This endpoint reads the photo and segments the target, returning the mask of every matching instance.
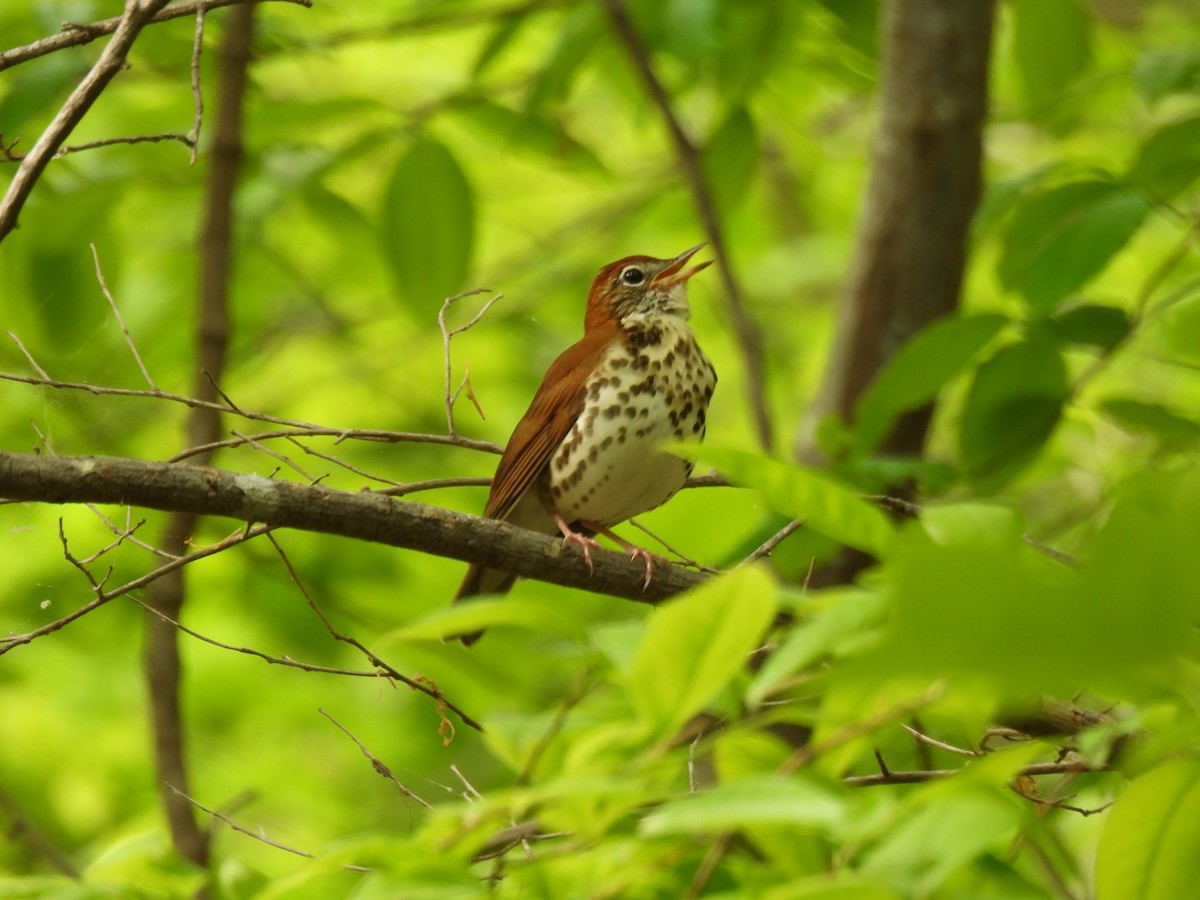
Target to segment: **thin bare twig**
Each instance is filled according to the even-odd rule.
[[[919,783],[953,776],[960,773],[964,769],[943,769],[941,770],[891,771],[862,776],[849,776],[842,779],[842,783],[857,787]],[[1108,766],[1093,766],[1076,761],[1059,763],[1043,763],[1026,766],[1019,770],[1014,777],[1033,777],[1060,774],[1071,774],[1106,771]]]
[[[69,47],[85,45],[117,30],[123,17],[113,17],[88,24],[65,24],[62,32],[19,47],[0,52],[0,71],[31,60]],[[189,0],[166,6],[150,18],[150,23],[157,23],[233,5],[249,2],[268,2],[268,0]],[[274,2],[288,2],[311,9],[312,0],[274,0]]]
[[[310,859],[317,858],[314,854],[281,843],[266,837],[261,828],[255,831],[241,825],[220,811],[208,808],[174,786],[166,785],[169,789],[200,811],[230,827],[231,829],[277,849],[299,856]],[[370,870],[364,867],[352,866],[347,866],[343,868],[353,871],[365,872]]]
[[[986,755],[978,751],[958,747],[935,739],[904,723],[900,723],[901,727],[922,744],[938,748],[956,755],[973,758],[977,758]]]
[[[797,519],[790,522],[774,534],[742,561],[739,565],[748,565],[762,558],[770,556],[775,549],[788,537],[800,528],[805,520]]]
[[[465,332],[478,323],[493,305],[504,297],[502,293],[497,293],[485,303],[479,311],[464,325],[451,329],[446,325],[446,314],[450,306],[457,301],[468,297],[490,292],[488,288],[477,288],[446,298],[438,313],[437,320],[443,343],[444,389],[444,402],[447,419],[448,435],[452,437],[456,436],[453,412],[453,405],[465,386],[469,389],[469,374],[465,375],[457,390],[452,393],[451,340],[453,336]],[[483,417],[482,411],[476,402],[476,407]]]
[[[46,371],[40,365],[25,346],[16,333],[8,330],[7,334],[10,338],[15,343],[30,365],[38,374],[43,379],[48,382],[53,380]]]
[[[773,427],[766,396],[766,375],[762,336],[758,326],[746,310],[740,287],[734,275],[714,201],[702,171],[699,151],[682,126],[668,94],[651,65],[649,53],[622,0],[604,0],[604,5],[617,36],[624,47],[647,92],[667,127],[679,165],[679,171],[689,190],[716,259],[723,286],[727,313],[731,320],[746,370],[746,383],[749,405],[759,444],[767,451],[773,446]]]
[[[186,136],[190,151],[190,165],[194,166],[197,160],[199,140],[202,125],[204,106],[201,85],[200,67],[203,44],[203,39],[206,9],[201,7],[196,10],[192,53],[190,65],[191,86],[194,103],[194,115],[192,127]]]
[[[209,409],[250,420],[291,427],[309,435],[393,442],[436,443],[496,453],[501,451],[493,442],[443,435],[360,429],[340,429],[236,408],[231,405],[162,391],[99,386],[86,383],[55,380],[43,371],[25,352],[30,363],[39,373],[40,378],[0,372],[0,380],[64,390],[78,390],[98,396],[123,396],[162,400],[178,403],[191,408]],[[246,443],[243,438],[232,441],[210,441],[174,456],[171,461],[178,461],[216,448]],[[13,332],[8,335],[24,350],[23,346]]]
[[[158,388],[154,382],[134,342],[103,274],[96,245],[93,241],[89,246],[93,256],[96,277],[103,294],[108,302],[133,357],[150,389],[157,392]]]
[[[432,805],[401,783],[392,772],[389,767],[370,751],[361,740],[323,708],[318,708],[318,712],[330,721],[356,744],[362,753],[371,763],[375,771],[380,775],[395,784],[403,795],[413,800],[425,808],[432,810]]]
[[[423,693],[438,702],[440,716],[443,707],[454,712],[463,723],[476,730],[482,732],[483,728],[481,724],[448,699],[436,686],[412,679],[404,675],[383,660],[356,639],[338,631],[321,609],[303,583],[286,553],[276,539],[272,535],[269,539],[284,565],[293,583],[304,597],[308,605],[334,639],[348,644],[360,652],[375,666],[386,673],[391,678],[405,685],[411,689]]]
[[[71,613],[27,633],[0,637],[0,657],[17,647],[59,630],[114,599],[146,586],[174,570],[195,561],[215,554],[269,531],[270,526],[255,526],[248,529],[242,529],[214,545],[177,558],[143,575],[109,591],[101,591],[93,600]],[[89,582],[95,586],[95,579],[86,571]]]
[[[293,668],[312,673],[367,678],[388,678],[386,674],[379,670],[366,671],[324,666],[302,662],[288,657],[277,657],[249,647],[242,647],[228,644],[196,631],[146,603],[132,598],[142,609],[187,635],[202,642],[218,648],[258,658],[270,664]]]
[[[49,162],[109,83],[124,66],[126,57],[141,30],[168,0],[127,0],[124,11],[108,44],[88,73],[66,100],[54,118],[22,160],[0,203],[0,243],[16,227],[20,212]]]

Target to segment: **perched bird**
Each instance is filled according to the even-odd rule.
[[[704,262],[685,268],[703,243],[667,260],[631,255],[601,268],[589,290],[582,339],[562,353],[551,365],[525,414],[516,426],[497,467],[483,515],[547,534],[562,533],[564,541],[578,544],[590,569],[593,534],[605,534],[647,564],[646,584],[650,584],[652,555],[612,534],[611,527],[665,503],[684,485],[693,464],[657,448],[667,440],[701,440],[705,432],[707,407],[717,380],[713,366],[699,347],[688,323],[687,281],[711,263]],[[516,577],[509,572],[471,565],[454,600],[508,591]],[[460,635],[468,645],[480,634]]]

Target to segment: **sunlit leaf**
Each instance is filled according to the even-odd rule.
[[[461,290],[467,274],[473,250],[475,222],[473,193],[464,173],[452,154],[441,144],[429,138],[419,138],[405,153],[394,171],[384,196],[381,236],[384,253],[401,293],[408,302],[434,311],[444,298]]]
[[[704,584],[660,606],[651,617],[626,675],[632,701],[645,721],[661,735],[673,731],[710,701],[745,665],[748,654],[759,644],[776,609],[775,587],[771,577],[757,566],[740,569]]]
[[[1168,445],[1185,446],[1200,440],[1200,423],[1171,411],[1160,404],[1150,403],[1129,398],[1110,398],[1100,405],[1100,410],[1124,429],[1151,435]]]
[[[883,439],[898,416],[931,401],[948,381],[961,371],[1000,331],[1009,321],[1004,316],[992,314],[957,318],[944,318],[926,327],[897,351],[863,394],[856,409],[857,444],[861,450],[870,450]]]
[[[688,795],[660,807],[640,821],[640,832],[650,836],[681,834],[705,834],[743,827],[766,825],[790,825],[828,830],[837,827],[845,813],[845,802],[828,787],[802,777],[765,776],[740,780]]]
[[[854,589],[821,592],[817,608],[802,610],[798,613],[800,619],[789,631],[786,638],[768,657],[747,691],[747,704],[755,708],[785,679],[803,670],[832,652],[846,638],[860,635],[880,618],[885,609],[884,599],[877,593]]]
[[[1097,900],[1124,900],[1129,897],[1144,900],[1172,900],[1192,894],[1200,880],[1200,764],[1193,758],[1166,764],[1138,778],[1124,791],[1108,814],[1097,852],[1095,879]]]
[[[1173,48],[1160,48],[1149,50],[1140,57],[1134,69],[1134,83],[1145,101],[1152,104],[1169,95],[1194,91],[1200,88],[1200,50],[1193,46],[1182,46]]]
[[[1062,102],[1065,92],[1090,66],[1092,57],[1090,32],[1091,22],[1088,12],[1081,0],[1015,0],[1009,5],[1014,20],[1013,51],[1030,113],[1036,117],[1043,117]]]
[[[1022,197],[1008,222],[997,270],[1001,283],[1008,289],[1018,291],[1030,305],[1039,310],[1049,310],[1101,272],[1116,253],[1121,250],[1142,224],[1149,209],[1148,200],[1139,192],[1118,182],[1091,179],[1074,181]]]
[[[979,367],[969,390],[959,428],[959,447],[961,464],[972,479],[986,486],[997,486],[1018,472],[1035,457],[1057,425],[1068,390],[1065,365],[1059,350],[1051,342],[1030,340],[1006,346]]]
[[[722,474],[735,484],[756,490],[773,510],[803,521],[806,526],[848,545],[884,558],[891,551],[895,535],[893,524],[884,513],[823,473],[752,453],[713,445],[674,444],[669,447],[671,452],[690,459],[703,459],[715,465]]]
[[[1142,187],[1157,201],[1170,200],[1200,178],[1200,116],[1192,116],[1166,124],[1150,135],[1142,144],[1127,176],[1130,181]]]
[[[1130,333],[1131,320],[1125,311],[1117,307],[1087,304],[1072,308],[1064,312],[1058,313],[1046,320],[1046,332],[1051,338],[1074,344],[1092,345],[1107,350],[1114,348]]]
[[[701,164],[707,184],[711,187],[717,212],[728,214],[743,200],[750,184],[761,156],[756,128],[752,119],[744,107],[737,107],[725,120],[712,136],[701,157]]]

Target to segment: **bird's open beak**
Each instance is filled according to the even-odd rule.
[[[705,261],[686,269],[684,267],[693,256],[708,244],[701,243],[683,252],[676,257],[661,271],[653,278],[651,283],[654,287],[669,288],[677,284],[683,283],[711,264],[711,260]]]

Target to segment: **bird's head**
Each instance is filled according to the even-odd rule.
[[[685,269],[689,260],[706,245],[700,243],[669,260],[643,256],[625,257],[602,268],[594,280],[589,292],[585,322],[585,331],[609,322],[633,324],[637,319],[671,315],[687,319],[690,313],[686,292],[687,280],[711,264],[708,260]]]

